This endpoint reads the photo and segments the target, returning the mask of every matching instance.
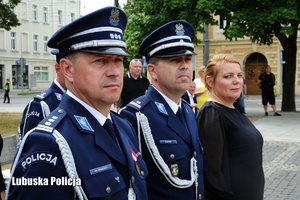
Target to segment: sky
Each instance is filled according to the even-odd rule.
[[[84,15],[94,11],[101,8],[108,6],[114,6],[114,0],[81,0],[81,14]],[[125,4],[127,0],[118,0],[119,5],[120,5],[122,8],[124,3]]]

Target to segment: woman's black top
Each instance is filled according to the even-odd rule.
[[[264,184],[265,180],[264,178],[262,152],[263,144],[263,140],[262,136],[249,119],[237,109],[227,107],[215,102],[207,101],[197,115],[197,123],[199,130],[199,136],[204,149],[204,174],[205,200],[263,200]]]

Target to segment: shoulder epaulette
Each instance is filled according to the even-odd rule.
[[[140,110],[146,105],[150,102],[150,98],[145,95],[144,95],[142,96],[141,96],[132,101],[126,105],[126,107],[130,107],[134,109],[139,111]]]
[[[53,111],[53,112],[40,122],[36,128],[38,130],[42,130],[48,132],[52,132],[60,122],[66,115],[66,113],[62,108],[58,107]]]
[[[35,98],[41,100],[45,99],[50,93],[51,95],[51,91],[52,90],[48,89],[39,94],[34,97]]]

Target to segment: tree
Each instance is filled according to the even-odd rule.
[[[256,42],[260,45],[269,45],[273,43],[274,37],[277,37],[283,47],[285,64],[283,68],[284,79],[281,111],[296,111],[295,100],[295,85],[297,42],[297,33],[299,29],[300,17],[300,0],[255,0],[251,1],[247,0],[155,0],[151,1],[145,0],[129,0],[124,9],[128,17],[128,25],[125,34],[125,38],[128,44],[128,48],[131,53],[136,52],[139,44],[149,33],[164,23],[177,19],[182,19],[188,21],[194,26],[196,31],[204,32],[203,25],[204,23],[212,25],[216,25],[217,21],[212,17],[218,15],[227,20],[227,25],[224,29],[224,36],[231,41],[240,38],[249,37],[252,42]]]
[[[19,21],[16,15],[13,11],[13,10],[17,5],[17,4],[21,2],[21,0],[10,0],[6,3],[3,2],[3,0],[0,0],[0,28],[3,28],[8,31],[12,28],[10,27],[15,27],[20,25]]]

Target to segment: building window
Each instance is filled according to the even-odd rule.
[[[11,50],[16,50],[16,32],[11,32]]]
[[[44,51],[45,53],[48,52],[48,48],[47,44],[48,40],[48,36],[44,36]]]
[[[71,22],[75,20],[75,14],[73,13],[71,13]]]
[[[33,21],[38,21],[38,9],[37,5],[33,5],[32,7],[33,11]]]
[[[226,28],[227,24],[227,21],[224,16],[219,15],[218,18],[219,18],[218,22],[218,26],[221,31],[222,28],[222,30]]]
[[[33,49],[36,53],[38,50],[38,35],[33,35]]]
[[[4,30],[0,30],[0,50],[4,50],[5,48],[5,43],[4,45],[5,38],[5,34]]]
[[[21,33],[21,46],[22,44],[21,49],[22,47],[21,51],[25,52],[29,52],[29,40],[32,40],[28,38],[30,37],[29,36],[28,33]]]
[[[49,71],[48,67],[36,66],[34,68],[34,73],[36,77],[36,80],[39,81],[48,81],[49,79]]]
[[[27,13],[28,13],[27,10],[27,3],[25,2],[21,2],[21,18],[25,20],[28,20]]]
[[[46,23],[48,22],[48,11],[47,7],[43,7],[43,22]]]
[[[61,25],[62,25],[62,11],[60,10],[58,10],[58,24]]]

